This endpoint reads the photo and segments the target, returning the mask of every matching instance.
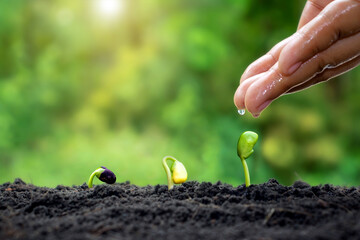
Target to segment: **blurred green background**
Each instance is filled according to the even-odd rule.
[[[299,93],[282,97],[276,101],[256,120],[249,114],[239,116],[233,103],[233,96],[242,73],[249,64],[266,52],[276,43],[294,32],[305,1],[261,0],[171,0],[77,0],[0,0],[0,183],[11,181],[18,177],[27,182],[42,186],[83,184],[97,167],[103,165],[113,170],[117,175],[118,182],[129,180],[136,185],[166,184],[166,177],[160,161],[164,155],[172,155],[184,163],[188,170],[190,180],[215,182],[219,180],[235,185],[244,183],[243,169],[236,153],[237,140],[242,131],[253,130],[259,134],[259,140],[248,162],[253,183],[262,183],[273,177],[284,185],[300,179],[312,184],[329,183],[348,186],[360,184],[360,68],[356,69],[338,78]]]

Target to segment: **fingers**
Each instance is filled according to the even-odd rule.
[[[266,73],[278,60],[279,55],[284,46],[290,41],[292,36],[290,36],[280,42],[276,45],[266,54],[251,64],[249,66],[245,71],[240,80],[240,85],[234,96],[234,103],[238,109],[245,109],[244,97],[243,93],[244,94],[249,86],[260,77],[262,73]]]
[[[244,100],[245,98],[245,94],[247,91],[248,87],[252,85],[255,82],[266,74],[267,74],[267,71],[263,72],[248,78],[243,81],[242,81],[234,95],[234,102],[235,106],[239,109],[246,109]]]
[[[248,67],[245,71],[240,80],[240,83],[249,78],[260,73],[268,71],[278,60],[281,51],[286,44],[290,41],[291,37],[288,37],[276,45],[266,54],[252,63]]]
[[[293,93],[302,90],[318,83],[326,81],[330,79],[338,76],[356,67],[360,64],[360,56],[359,56],[357,57],[356,57],[350,61],[343,64],[337,67],[327,69],[321,73],[317,75],[310,80],[309,80],[302,84],[292,88],[287,91],[286,93]]]
[[[276,64],[266,72],[258,76],[253,76],[246,87],[240,85],[235,95],[235,103],[239,105],[241,108],[245,108],[255,116],[258,116],[264,108],[268,106],[272,101],[291,89],[296,90],[297,85],[299,88],[308,86],[307,84],[314,84],[318,81],[325,80],[331,78],[332,74],[336,75],[352,68],[358,64],[358,59],[360,55],[360,33],[356,34],[356,35],[340,40],[324,51],[318,54],[303,64],[295,73],[290,76],[283,76],[280,71],[278,64]]]
[[[285,75],[290,75],[296,71],[302,64],[315,55],[323,51],[340,39],[356,33],[360,30],[360,23],[359,19],[360,13],[360,2],[352,0],[341,0],[337,1],[334,1],[326,6],[324,10],[321,12],[312,20],[298,31],[293,38],[282,50],[279,57],[279,68],[281,73]]]
[[[327,5],[333,1],[334,0],[308,0],[305,6],[303,11],[299,22],[298,29],[302,28],[305,25],[318,15]]]

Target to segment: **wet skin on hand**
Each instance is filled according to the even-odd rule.
[[[313,0],[307,2],[300,20],[297,32],[288,38],[278,44],[266,54],[254,62],[249,66],[241,77],[240,84],[234,96],[234,102],[238,109],[246,109],[256,117],[274,100],[284,94],[298,91],[316,84],[330,79],[352,69],[360,64],[360,1],[352,0],[341,0],[337,1],[323,0]]]

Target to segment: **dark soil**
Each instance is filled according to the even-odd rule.
[[[60,186],[53,188],[37,187],[17,179],[14,183],[6,183],[0,186],[0,239],[148,239],[208,239],[337,239],[360,239],[360,187],[335,187],[331,185],[311,186],[303,182],[295,182],[293,186],[282,186],[274,179],[264,184],[253,185],[246,189],[243,185],[235,187],[219,182],[215,184],[208,183],[188,182],[169,191],[165,185],[138,187],[127,182],[113,185],[98,185],[90,190],[86,185],[70,187]]]

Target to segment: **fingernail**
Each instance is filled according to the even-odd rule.
[[[271,102],[271,100],[268,100],[266,101],[258,107],[258,113],[262,112]]]
[[[303,63],[299,62],[291,66],[288,70],[288,71],[286,75],[290,75],[294,73],[301,65]]]

